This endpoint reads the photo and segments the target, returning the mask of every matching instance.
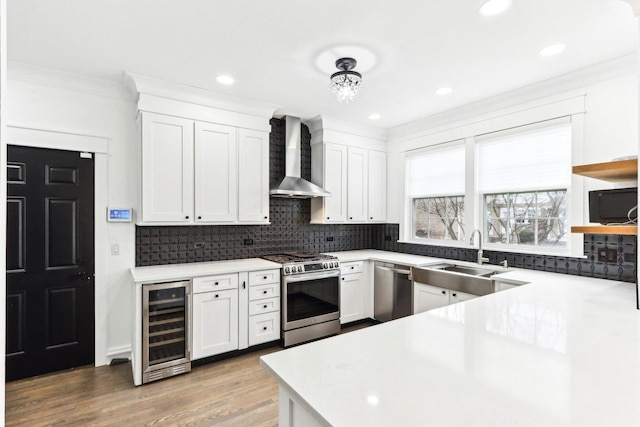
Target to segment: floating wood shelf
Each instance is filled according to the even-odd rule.
[[[586,225],[584,226],[571,226],[571,233],[602,234],[606,234],[629,235],[638,235],[638,227],[634,225],[604,226],[605,225]]]
[[[573,167],[573,173],[584,176],[611,182],[638,181],[638,159],[631,159],[629,160],[624,160],[576,166]]]

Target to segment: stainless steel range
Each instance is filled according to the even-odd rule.
[[[263,258],[281,264],[282,286],[281,298],[282,304],[282,336],[285,347],[340,333],[340,268],[338,258],[329,255],[292,252],[286,252],[282,254],[264,256]]]

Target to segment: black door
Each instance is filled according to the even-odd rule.
[[[6,379],[13,380],[94,363],[94,158],[76,152],[13,146],[8,146],[7,167],[7,242]]]

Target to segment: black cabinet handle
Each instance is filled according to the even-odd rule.
[[[351,266],[352,271],[354,269],[356,268],[353,266]]]
[[[267,327],[263,327],[263,330],[266,331],[267,329]]]
[[[218,285],[219,283],[220,282],[215,282],[215,285]]]
[[[266,291],[263,291],[263,294],[267,294],[268,291],[264,290]]]
[[[370,217],[371,220],[373,220],[373,217]]]
[[[263,276],[263,280],[266,280],[267,278],[267,276]]]
[[[455,293],[453,293],[452,296],[454,297],[458,294]]]
[[[343,282],[345,279],[343,276],[342,278]]]
[[[247,288],[246,287],[246,283],[247,282],[243,281],[242,284],[243,289]]]
[[[198,216],[197,219],[202,219],[202,216]]]
[[[329,217],[325,218],[328,220],[331,218]]]
[[[349,217],[350,220],[354,219],[352,218],[354,217]]]
[[[185,215],[185,219],[189,219],[189,218],[188,214],[186,217]]]
[[[447,292],[443,290],[442,293],[443,294],[445,294]]]
[[[215,298],[218,298],[219,296],[219,294],[217,294],[216,293]]]
[[[267,305],[264,305],[263,308],[266,309],[267,307]]]
[[[268,218],[269,217],[265,216],[264,219],[267,220]]]

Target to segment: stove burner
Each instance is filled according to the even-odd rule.
[[[267,255],[261,258],[282,264],[282,275],[306,273],[323,270],[334,270],[339,269],[339,263],[336,257],[331,255],[323,254],[292,252],[285,252],[281,254]]]

